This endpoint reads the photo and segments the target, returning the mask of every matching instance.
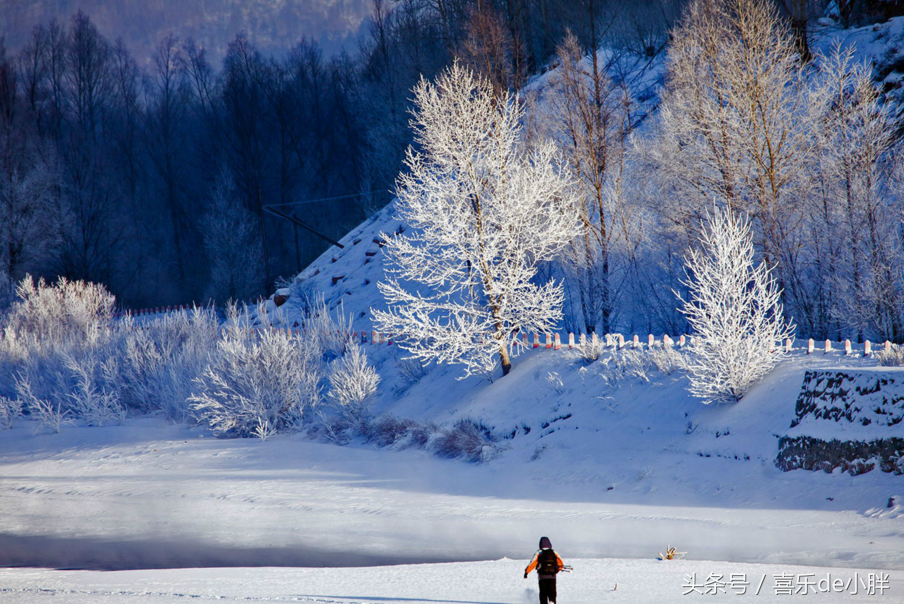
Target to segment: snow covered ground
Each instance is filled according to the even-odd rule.
[[[884,600],[904,601],[904,486],[901,477],[874,471],[862,476],[776,469],[776,437],[788,431],[805,368],[872,365],[867,359],[796,352],[737,406],[707,407],[686,395],[684,377],[651,369],[645,378],[623,377],[616,384],[602,362],[587,365],[572,352],[539,350],[518,357],[512,375],[492,383],[475,378],[456,382],[457,369],[434,368],[419,381],[387,393],[374,411],[445,423],[470,416],[504,435],[499,456],[485,465],[439,459],[421,450],[383,450],[359,441],[343,447],[286,434],[267,441],[213,439],[202,429],[168,424],[157,418],[131,419],[123,426],[96,428],[69,426],[62,433],[33,435],[30,422],[22,421],[0,438],[0,565],[106,569],[185,568],[179,570],[102,573],[24,569],[0,570],[0,601],[32,602],[53,594],[68,602],[178,601],[177,594],[252,600],[346,602],[527,602],[535,582],[522,582],[520,572],[543,533],[577,570],[562,579],[562,602],[680,600],[684,574],[739,573],[768,578],[759,598],[768,601],[773,574],[815,572],[844,578],[886,571],[892,582]],[[456,562],[497,559],[468,566],[441,564],[335,569],[191,569],[195,567],[314,567]],[[369,347],[380,371],[392,377],[399,352],[396,347]],[[670,544],[689,554],[680,563],[651,561]],[[552,371],[562,384],[549,381]]]
[[[27,604],[51,601],[78,604],[138,603],[147,604],[213,600],[229,602],[309,602],[332,604],[536,604],[537,588],[534,576],[522,580],[523,561],[503,559],[495,561],[354,568],[252,568],[106,572],[26,570],[0,570],[0,601]],[[628,604],[712,601],[786,602],[806,597],[819,602],[901,602],[904,582],[893,573],[872,573],[850,569],[759,565],[704,561],[676,561],[573,559],[574,572],[558,578],[559,601],[563,604],[596,604],[608,602]]]

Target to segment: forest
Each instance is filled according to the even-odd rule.
[[[0,50],[0,303],[8,306],[25,275],[102,283],[123,307],[219,302],[270,294],[352,228],[392,200],[413,134],[410,124],[414,87],[457,62],[490,81],[497,95],[511,94],[522,104],[524,145],[554,143],[573,176],[581,231],[558,258],[540,266],[541,275],[564,282],[564,324],[573,332],[688,331],[675,295],[686,291],[683,257],[697,240],[705,214],[715,204],[749,216],[758,258],[772,266],[799,337],[904,340],[904,236],[896,100],[873,82],[875,73],[848,48],[816,43],[813,32],[828,20],[836,30],[871,24],[901,13],[900,3],[866,0],[705,3],[670,0],[638,3],[612,0],[373,0],[360,46],[331,56],[306,39],[282,53],[264,54],[243,32],[236,32],[221,64],[213,64],[197,42],[168,35],[159,40],[148,62],[138,64],[126,39],[105,39],[84,12],[63,21],[38,22],[20,48]],[[757,9],[775,16],[768,26],[743,14]]]

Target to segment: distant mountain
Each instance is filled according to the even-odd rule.
[[[79,8],[88,14],[101,33],[112,40],[121,37],[139,62],[147,61],[157,41],[170,32],[183,38],[192,37],[208,50],[211,60],[218,64],[234,36],[243,30],[263,51],[278,52],[292,48],[303,36],[315,40],[323,46],[326,52],[334,52],[344,47],[353,48],[363,20],[369,12],[370,0],[3,0],[0,12],[0,36],[4,37],[8,49],[16,50],[24,43],[35,25],[48,22],[52,17],[66,23]]]

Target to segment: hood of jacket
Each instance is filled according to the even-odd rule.
[[[549,538],[544,536],[540,538],[539,544],[539,548],[542,549],[552,549],[551,543],[549,539]]]

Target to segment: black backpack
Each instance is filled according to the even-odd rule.
[[[559,569],[557,556],[552,549],[544,549],[539,552],[537,560],[537,572],[541,575],[553,575],[558,573]]]

